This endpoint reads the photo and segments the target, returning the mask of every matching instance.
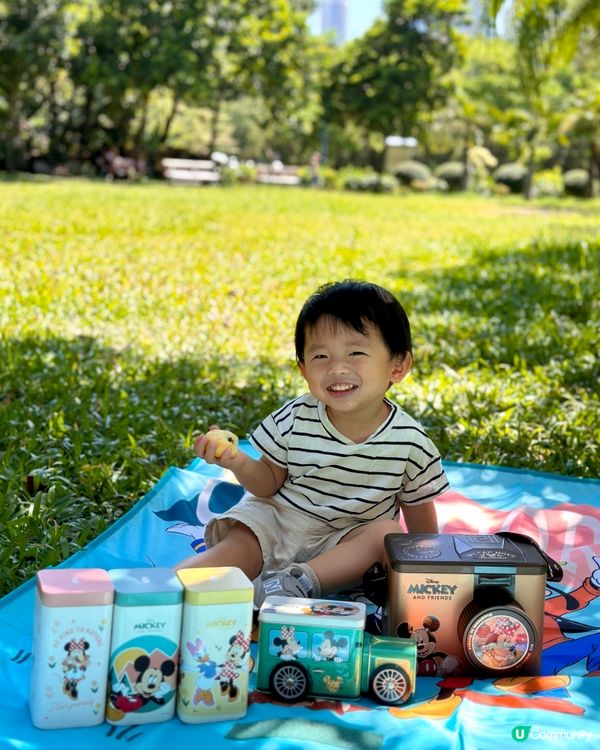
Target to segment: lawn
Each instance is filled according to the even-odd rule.
[[[215,422],[244,436],[265,413],[303,389],[293,361],[292,330],[301,303],[321,282],[350,276],[367,278],[393,289],[409,311],[415,340],[415,368],[393,395],[425,425],[447,460],[498,464],[588,477],[599,475],[600,412],[598,395],[600,202],[525,202],[518,199],[428,195],[361,195],[263,187],[225,188],[179,188],[159,184],[129,185],[68,180],[0,182],[0,594],[8,591],[41,567],[56,564],[93,538],[138,500],[170,465],[185,465],[191,458],[192,434]]]

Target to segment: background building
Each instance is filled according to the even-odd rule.
[[[321,31],[324,33],[333,32],[335,43],[339,45],[344,43],[347,38],[347,0],[321,0]]]

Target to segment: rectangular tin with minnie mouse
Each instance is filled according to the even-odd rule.
[[[241,570],[235,567],[181,569],[176,573],[184,587],[184,599],[180,649],[181,659],[177,706],[177,715],[184,723],[197,723],[230,720],[243,717],[247,713],[252,615],[253,587],[251,582]]]
[[[161,722],[172,718],[175,711],[183,594],[183,587],[175,573],[167,568],[112,569],[109,573],[115,589],[115,598],[108,681],[106,716],[108,723],[123,725]]]
[[[106,685],[113,608],[114,588],[106,571],[99,569],[52,569],[39,571],[36,576],[33,645],[33,662],[30,685],[30,708],[33,724],[39,728],[59,728],[93,726],[102,723],[105,715]]]

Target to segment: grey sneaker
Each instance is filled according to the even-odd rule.
[[[319,596],[318,585],[315,574],[311,570],[307,571],[308,565],[300,563],[295,563],[279,571],[267,571],[254,581],[254,606],[259,609],[265,598],[270,595],[308,598]]]

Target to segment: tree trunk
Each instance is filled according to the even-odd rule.
[[[85,100],[83,110],[83,118],[80,126],[78,129],[79,140],[77,146],[77,155],[80,156],[84,145],[91,143],[91,137],[93,109],[94,96],[95,92],[91,86],[87,86],[85,89]]]
[[[463,165],[463,175],[461,181],[461,190],[467,190],[471,181],[469,156],[470,146],[469,127],[468,123],[465,123],[465,135],[463,139],[462,158],[461,160]]]
[[[380,174],[383,172],[385,156],[385,150],[377,150],[371,146],[368,148],[369,158],[369,164],[376,172]]]
[[[18,94],[18,85],[13,87],[9,97],[9,113],[10,113],[6,130],[6,171],[10,174],[17,172],[17,143],[19,131],[20,105]]]
[[[162,149],[168,138],[171,127],[177,112],[179,101],[175,92],[173,94],[173,100],[171,108],[161,135],[159,141],[159,150]]]
[[[532,129],[527,140],[528,145],[527,173],[524,180],[523,189],[523,195],[527,200],[531,200],[533,193],[533,177],[535,170],[535,148],[539,129],[536,124]]]
[[[145,96],[142,105],[142,114],[140,124],[134,137],[134,151],[136,156],[141,152],[143,143],[146,126],[149,103],[150,93],[149,91]]]
[[[56,102],[56,81],[54,76],[50,75],[48,81],[49,91],[48,114],[48,136],[49,144],[48,153],[51,161],[54,154],[54,148],[58,142],[57,138],[58,124],[58,108]]]
[[[596,154],[595,144],[592,135],[592,141],[590,144],[590,153],[588,173],[588,185],[587,187],[588,197],[593,198],[595,193],[595,186],[598,175],[597,155]]]
[[[215,105],[212,110],[211,125],[210,131],[209,154],[213,153],[216,149],[216,144],[218,136],[218,124],[221,108],[221,100],[222,99],[218,98]]]

